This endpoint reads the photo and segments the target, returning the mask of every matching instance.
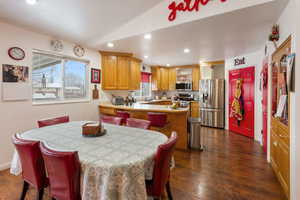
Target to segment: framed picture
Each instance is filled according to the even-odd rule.
[[[3,64],[2,67],[3,67],[2,74],[3,82],[23,83],[24,83],[28,82],[29,76],[29,67],[25,66],[19,66],[15,65]]]
[[[92,68],[91,71],[91,83],[100,84],[101,82],[101,71],[100,69],[96,69]]]

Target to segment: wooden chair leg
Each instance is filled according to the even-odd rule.
[[[43,199],[44,189],[43,187],[42,189],[38,190],[36,198],[36,200],[42,200]]]
[[[21,195],[20,200],[24,200],[29,187],[29,185],[25,180],[23,183],[23,187]]]
[[[172,197],[170,186],[169,180],[166,185],[166,189],[168,197],[169,200],[170,200],[174,199]]]

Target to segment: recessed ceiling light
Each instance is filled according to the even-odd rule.
[[[152,36],[151,34],[146,34],[145,33],[144,38],[149,40],[150,38],[151,40]]]
[[[170,65],[171,64],[167,64],[168,68]]]
[[[36,4],[38,1],[39,0],[26,0],[26,3],[32,5]]]
[[[184,53],[189,53],[190,51],[190,49],[186,48],[184,49]]]
[[[106,44],[108,45],[107,46],[112,48],[113,46],[114,48],[114,44],[110,42]]]
[[[146,59],[150,56],[147,55],[145,55],[144,58]]]

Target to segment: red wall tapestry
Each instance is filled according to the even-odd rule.
[[[229,121],[229,130],[236,133],[252,138],[254,138],[254,99],[255,77],[255,67],[248,67],[246,68],[238,69],[229,71],[229,115],[228,113]],[[242,81],[241,92],[241,96],[239,100],[241,108],[242,116],[242,120],[237,120],[236,117],[231,115],[232,106],[236,92],[237,82]]]

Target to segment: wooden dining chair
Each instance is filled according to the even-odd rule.
[[[161,199],[165,187],[167,192],[168,198],[170,200],[172,200],[172,195],[171,193],[169,180],[170,176],[170,165],[175,146],[178,139],[177,134],[176,132],[173,132],[171,136],[166,143],[163,144],[158,147],[157,152],[155,156],[155,161],[153,175],[153,179],[150,181],[146,181],[147,194],[150,196],[154,197],[154,200],[158,200]]]
[[[16,133],[12,138],[12,141],[16,149],[19,156],[22,168],[23,188],[21,195],[20,200],[24,200],[27,192],[29,188],[29,186],[33,186],[37,191],[36,200],[42,200],[43,196],[44,190],[48,185],[48,179],[47,179],[44,165],[44,161],[39,147],[40,141],[33,141],[21,139]]]
[[[78,152],[61,152],[50,149],[43,143],[41,143],[40,148],[44,159],[47,172],[49,178],[50,194],[52,200],[81,200],[80,187],[80,178],[81,168],[78,155]]]
[[[116,116],[122,118],[122,125],[125,125],[127,121],[128,118],[130,118],[130,113],[125,111],[119,111],[121,110],[117,111],[116,112]]]
[[[147,120],[138,119],[132,118],[128,118],[126,124],[126,126],[136,128],[147,129],[151,128],[150,127],[151,122]]]
[[[113,116],[101,115],[100,120],[102,121],[100,122],[107,123],[117,125],[121,125],[122,123],[122,118]]]
[[[38,127],[41,128],[47,126],[55,125],[58,124],[62,123],[66,123],[70,121],[69,118],[69,116],[63,116],[61,117],[53,118],[49,119],[39,120],[38,123]]]

